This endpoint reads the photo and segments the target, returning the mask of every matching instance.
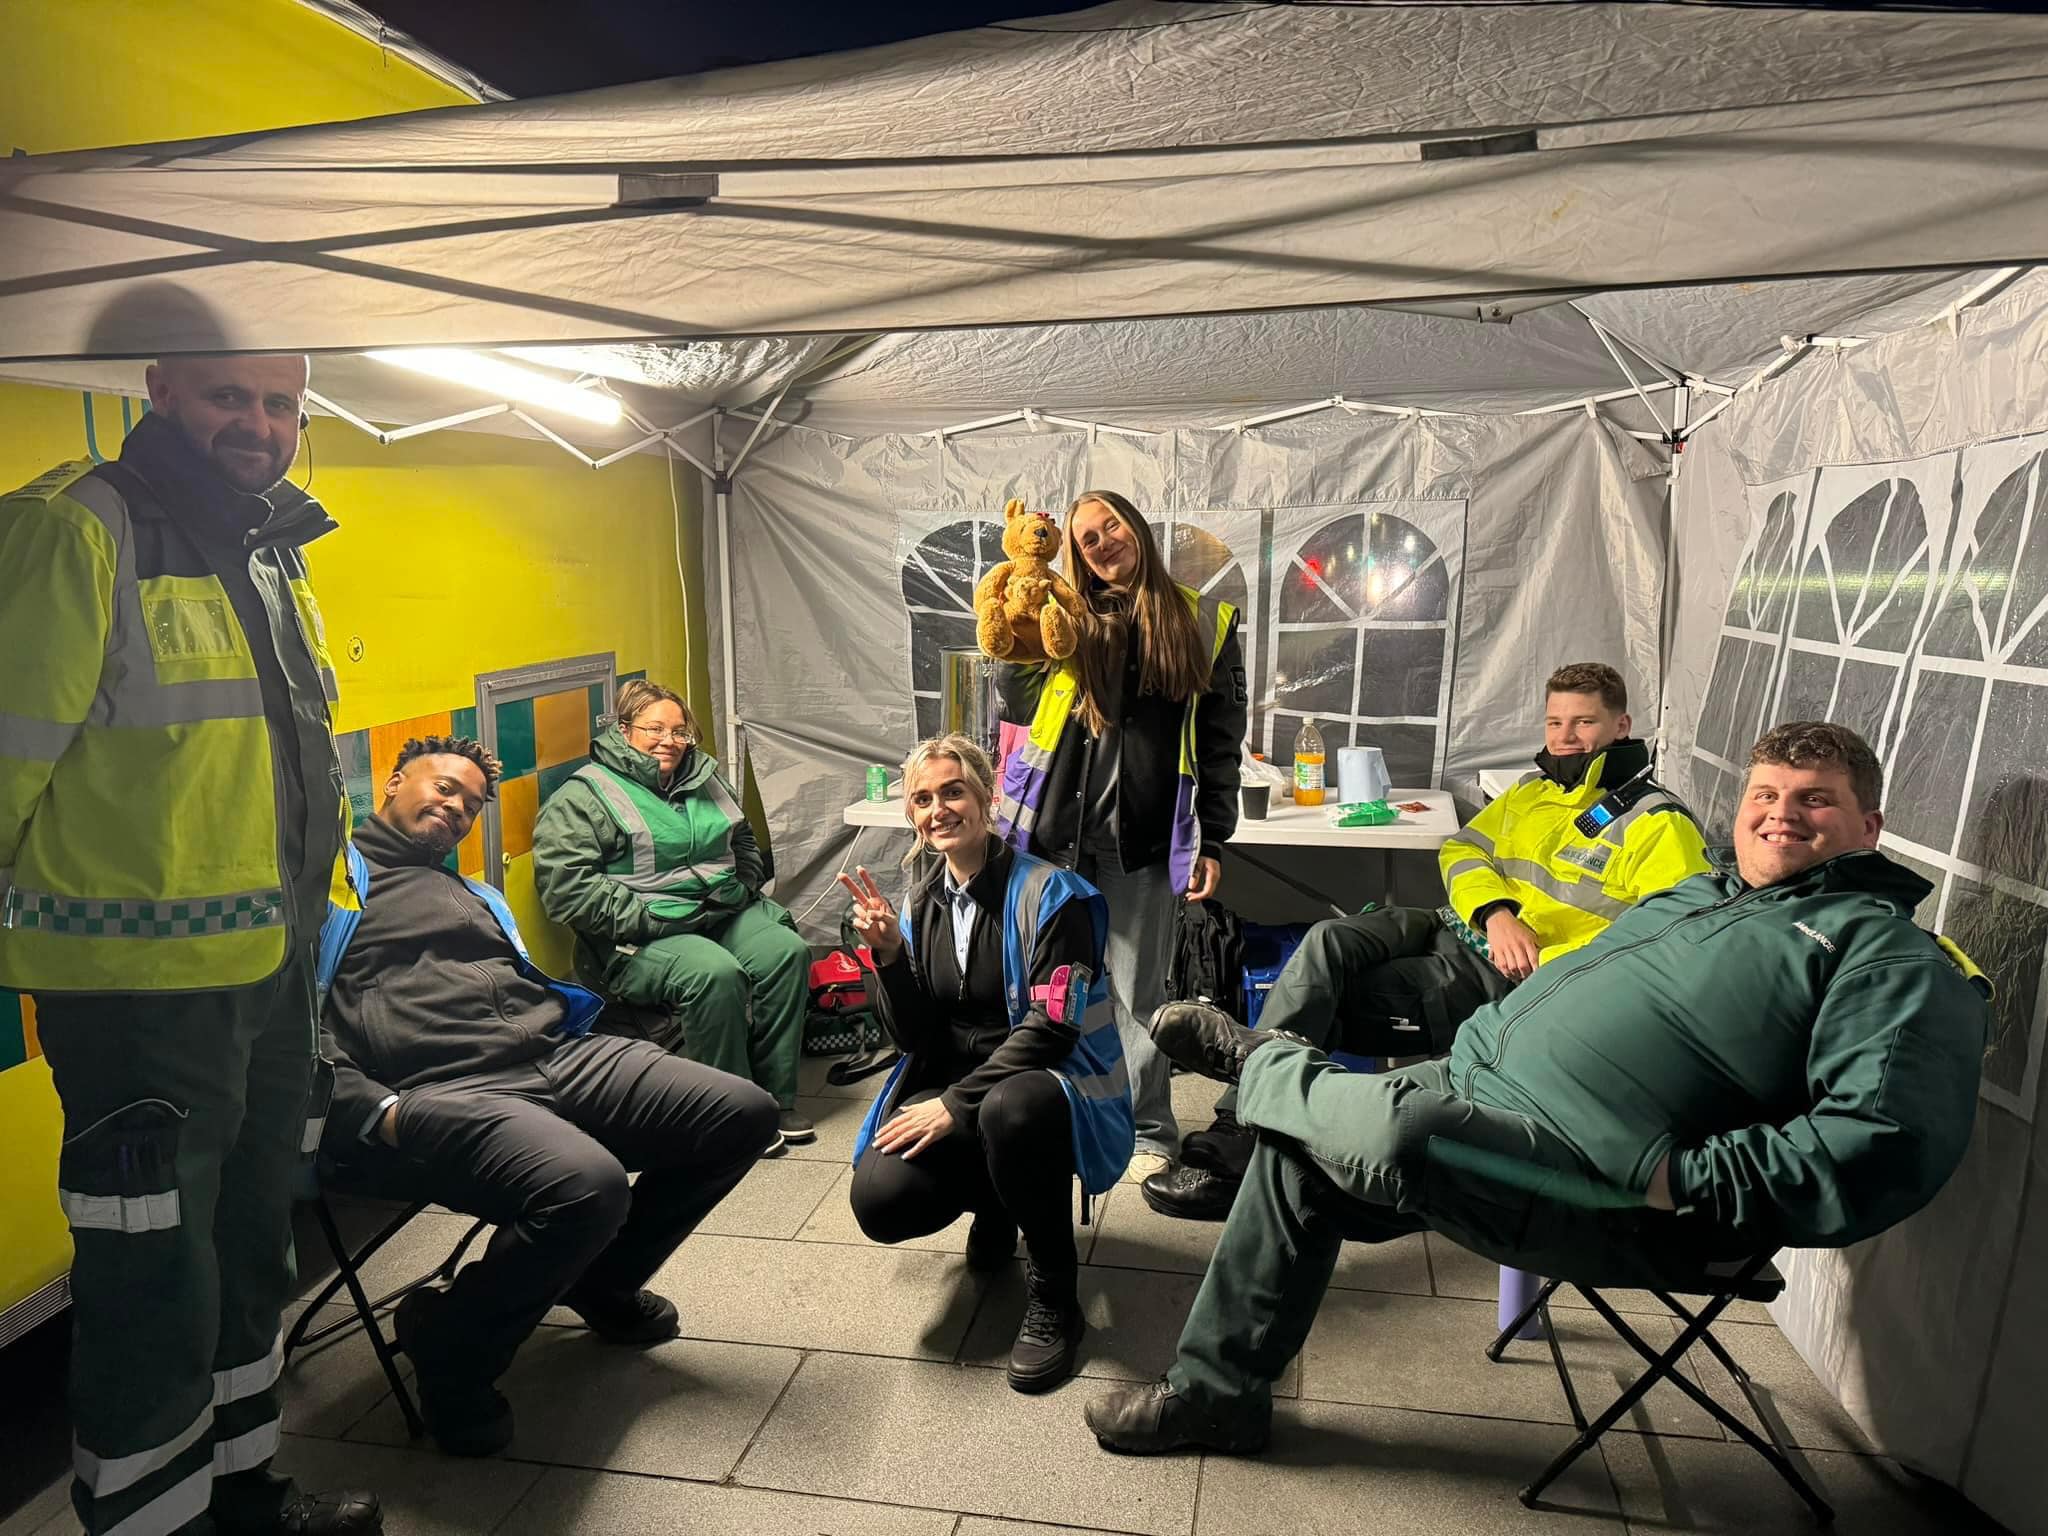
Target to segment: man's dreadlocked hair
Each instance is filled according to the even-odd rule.
[[[485,801],[496,799],[496,789],[502,774],[501,762],[477,741],[471,738],[435,735],[422,738],[408,739],[403,745],[392,770],[398,774],[413,760],[428,755],[452,755],[465,758],[476,764],[483,774],[486,782]]]

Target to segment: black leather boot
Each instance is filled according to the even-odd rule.
[[[1028,1273],[1026,1311],[1013,1349],[1008,1370],[1008,1382],[1017,1391],[1028,1393],[1044,1392],[1063,1383],[1073,1374],[1086,1327],[1071,1272],[1061,1281],[1046,1275],[1033,1264]]]
[[[1163,1378],[1148,1384],[1122,1387],[1089,1401],[1083,1417],[1104,1449],[1127,1454],[1148,1455],[1189,1448],[1248,1455],[1264,1449],[1270,1437],[1270,1402],[1261,1411],[1226,1417],[1202,1411],[1175,1392],[1169,1381]]]

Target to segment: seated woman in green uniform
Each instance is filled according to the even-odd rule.
[[[797,1072],[806,1002],[808,951],[785,908],[760,894],[765,868],[753,831],[715,759],[697,746],[697,727],[681,697],[665,687],[637,678],[619,690],[614,724],[591,743],[591,761],[550,795],[535,824],[536,887],[548,916],[577,933],[577,972],[615,1000],[670,1010],[683,1032],[682,1052],[697,1062],[747,1078],[775,1096],[781,1111],[779,1153],[785,1144],[815,1140],[813,1124],[794,1112]]]

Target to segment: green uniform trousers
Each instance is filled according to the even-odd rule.
[[[752,1081],[775,1097],[784,1111],[794,1107],[808,984],[809,951],[783,906],[759,896],[739,911],[694,933],[655,940],[630,953],[615,951],[605,970],[604,990],[631,1005],[673,1008],[684,1033],[683,1054],[700,1063]]]
[[[302,1164],[315,1045],[313,956],[301,948],[272,979],[241,989],[181,994],[48,994],[37,997],[39,1031],[65,1117],[58,1183],[72,1232],[74,1503],[88,1535],[160,1536],[208,1509],[214,1478],[263,1466],[279,1445],[280,1312],[292,1289],[291,1207]]]
[[[1656,1276],[1696,1271],[1704,1255],[1679,1255],[1670,1242],[1670,1216],[1645,1210],[1637,1197],[1591,1180],[1571,1147],[1526,1116],[1474,1103],[1452,1091],[1449,1062],[1437,1060],[1382,1074],[1351,1073],[1308,1046],[1282,1039],[1261,1045],[1246,1062],[1237,1114],[1259,1137],[1248,1171],[1181,1336],[1170,1379],[1179,1393],[1213,1412],[1269,1412],[1271,1385],[1299,1351],[1313,1324],[1343,1241],[1383,1242],[1428,1228],[1499,1263],[1545,1275],[1595,1274],[1613,1284],[1656,1284]]]
[[[1321,1048],[1372,1057],[1434,1055],[1449,1052],[1458,1027],[1479,1007],[1507,996],[1514,984],[1446,928],[1433,909],[1392,907],[1319,922],[1310,929],[1275,981],[1259,1016],[1259,1028],[1294,1033]],[[1236,1112],[1237,1090],[1232,1087],[1219,1099],[1218,1111]]]

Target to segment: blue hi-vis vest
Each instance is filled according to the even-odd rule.
[[[605,1001],[584,987],[549,976],[532,961],[504,896],[487,884],[462,876],[463,881],[489,909],[512,948],[521,974],[551,989],[563,998],[568,1008],[560,1033],[563,1038],[578,1038],[588,1034]],[[331,901],[323,924],[316,966],[317,1013],[323,1011],[333,980],[362,919],[362,905],[350,908]],[[344,848],[348,875],[360,903],[367,903],[370,883],[367,861],[351,842]]]
[[[1075,1165],[1085,1192],[1094,1196],[1111,1188],[1129,1164],[1135,1145],[1135,1124],[1128,1077],[1101,961],[1107,930],[1107,903],[1094,887],[1074,873],[1017,852],[1005,891],[1002,965],[1009,1024],[1013,1030],[1023,1021],[1033,1002],[1040,1002],[1055,1021],[1081,1019],[1081,1034],[1068,1058],[1052,1071],[1069,1102]],[[1027,987],[1027,968],[1040,927],[1071,900],[1086,901],[1091,918],[1092,952],[1087,963],[1059,967],[1050,986]],[[860,1128],[852,1157],[857,1165],[888,1110],[912,1061],[907,1056],[891,1073]],[[915,954],[911,918],[907,904],[898,921],[907,947]]]

